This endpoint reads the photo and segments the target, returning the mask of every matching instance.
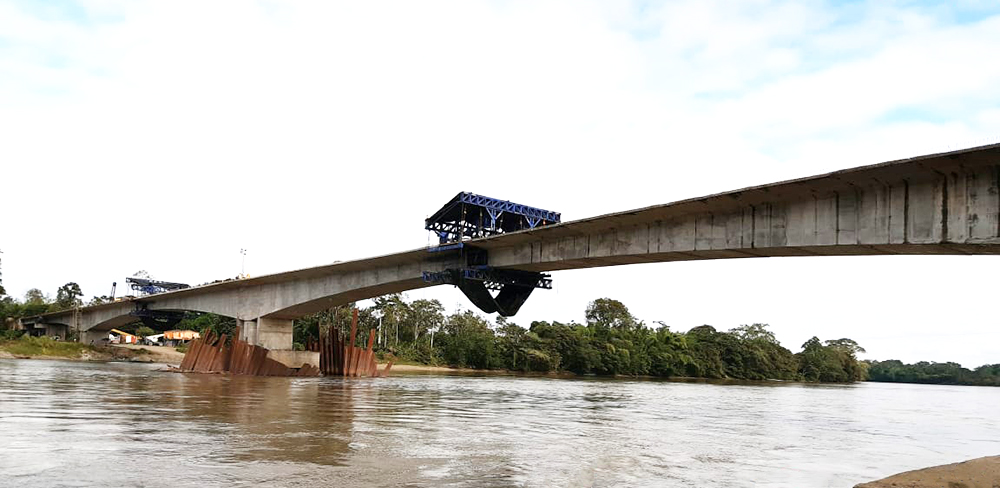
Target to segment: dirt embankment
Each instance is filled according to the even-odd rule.
[[[160,363],[174,365],[179,365],[185,354],[178,352],[172,347],[128,345],[111,345],[80,349],[72,354],[64,353],[59,355],[42,352],[36,353],[32,351],[26,352],[21,352],[17,350],[10,351],[0,348],[0,359],[33,359],[83,361],[118,361]]]
[[[963,462],[939,466],[901,473],[884,479],[856,485],[855,488],[1000,488],[1000,456],[990,456],[971,460]]]
[[[177,351],[174,347],[158,346],[128,345],[113,345],[112,348],[136,351],[128,359],[132,361],[170,364],[173,365],[179,365],[183,359],[185,354]]]

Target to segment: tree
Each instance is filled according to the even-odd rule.
[[[603,369],[601,355],[593,328],[575,323],[565,324],[557,322],[535,321],[530,325],[529,332],[538,338],[550,358],[553,369],[559,367],[577,374],[588,374]]]
[[[215,335],[220,336],[225,333],[228,337],[233,337],[236,326],[236,320],[233,318],[212,313],[187,312],[182,320],[175,326],[177,329],[202,331],[211,330]]]
[[[750,379],[797,379],[798,373],[798,365],[793,354],[787,349],[780,345],[773,333],[767,329],[768,324],[755,323],[751,325],[742,325],[729,331],[739,341],[733,346],[739,350],[728,361],[736,363],[726,368],[733,372],[739,368],[739,377]]]
[[[80,298],[83,294],[78,284],[74,282],[69,282],[59,288],[57,291],[55,304],[57,308],[63,310],[77,307],[82,305],[82,301]]]
[[[26,292],[21,312],[22,316],[32,316],[47,312],[51,301],[40,289],[32,288]]]
[[[23,305],[11,297],[7,296],[4,296],[0,298],[0,329],[9,327],[8,320],[12,320],[23,315]]]
[[[142,337],[146,337],[152,335],[156,333],[153,329],[146,326],[139,326],[135,331],[135,335]]]
[[[487,321],[473,311],[467,310],[460,313],[457,312],[448,317],[443,326],[443,333],[440,342],[444,359],[451,365],[459,367],[469,367],[483,369],[492,369],[502,366],[502,360],[497,354],[495,336]]]
[[[399,340],[399,325],[408,312],[409,305],[403,301],[403,296],[397,293],[378,297],[374,299],[375,309],[382,318],[382,325],[383,333],[386,334],[391,331],[393,339],[393,344],[398,346]],[[383,344],[388,343],[388,335],[384,335]]]
[[[721,378],[726,376],[726,366],[723,356],[723,347],[719,343],[721,334],[712,326],[708,324],[692,328],[685,335],[685,341],[688,345],[691,359],[685,366],[687,376],[714,378]]]
[[[24,302],[27,305],[35,305],[48,304],[49,300],[40,289],[36,288],[32,288],[25,293]]]
[[[846,338],[825,341],[825,345],[833,348],[848,354],[855,355],[859,353],[866,353],[865,349],[860,346],[856,341]]]
[[[768,324],[755,323],[751,325],[744,325],[731,329],[730,333],[736,335],[740,340],[750,342],[758,342],[774,344],[778,343],[774,335],[771,331],[767,330]]]
[[[849,339],[842,339],[831,341],[827,341],[825,345],[815,336],[803,344],[803,351],[796,355],[799,360],[801,376],[808,381],[833,382],[848,382],[864,380],[866,376],[866,363],[859,362],[854,355],[854,351],[864,351],[855,342]]]
[[[441,326],[444,321],[444,308],[440,302],[435,299],[432,300],[420,299],[412,302],[406,310],[405,316],[405,320],[413,329],[412,341],[416,342],[421,334],[425,334],[432,329],[435,330]]]
[[[518,355],[525,356],[521,349],[522,344],[525,340],[526,330],[514,323],[510,322],[504,317],[500,316],[497,321],[496,335],[498,336],[499,345],[502,355],[507,359],[511,359],[507,369],[518,369]]]
[[[622,302],[607,298],[601,298],[593,301],[589,304],[585,312],[586,321],[588,326],[594,326],[598,328],[607,328],[623,330],[633,330],[641,325]]]
[[[93,297],[87,304],[87,306],[91,306],[104,304],[113,302],[112,298],[106,295],[103,295],[98,297],[98,296]]]

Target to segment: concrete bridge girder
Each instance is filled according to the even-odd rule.
[[[99,340],[105,337],[103,331],[137,320],[129,314],[139,305],[151,310],[206,312],[236,318],[241,328],[241,338],[271,349],[292,349],[292,319],[355,301],[431,285],[421,280],[421,273],[426,270],[440,270],[457,266],[456,258],[451,256],[444,259],[421,250],[408,253],[421,259],[401,265],[395,264],[337,273],[326,273],[308,276],[294,282],[260,283],[237,281],[224,283],[227,287],[202,293],[196,288],[82,309],[78,317],[71,311],[47,314],[42,318],[48,323],[65,323],[74,330],[80,331],[83,341]]]
[[[899,254],[998,254],[1000,242],[998,211],[1000,207],[1000,167],[992,165],[975,168],[964,167],[947,173],[926,172],[889,182],[871,180],[846,184],[836,189],[807,188],[782,200],[765,200],[756,195],[728,195],[728,201],[705,201],[679,210],[667,207],[643,216],[643,222],[631,222],[628,215],[602,229],[595,226],[588,232],[542,239],[532,238],[538,231],[526,232],[515,245],[494,248],[487,244],[492,265],[537,271],[679,260],[782,256]]]
[[[534,271],[545,271],[665,261],[784,256],[900,254],[1000,254],[1000,144],[975,149],[851,169],[820,176],[756,187],[466,242],[488,251],[491,266]],[[269,348],[290,349],[292,319],[349,302],[426,286],[420,273],[465,266],[456,255],[419,250],[171,292],[137,300],[154,310],[195,310],[235,317],[244,325],[244,337]],[[100,326],[132,310],[107,306],[82,309],[82,330]],[[47,318],[59,321],[58,313]],[[120,307],[135,307],[130,301]]]

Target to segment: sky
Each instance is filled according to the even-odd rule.
[[[0,1],[0,246],[4,287],[16,297],[35,287],[53,296],[62,283],[78,282],[87,297],[110,294],[112,284],[141,269],[162,280],[198,284],[238,275],[246,248],[245,272],[255,276],[420,248],[433,242],[422,221],[461,190],[561,212],[566,221],[906,157],[1000,142],[1000,4],[989,1],[617,1],[291,2],[245,1]],[[527,327],[533,320],[583,321],[587,303],[602,296],[619,300],[648,325],[660,320],[679,332],[706,323],[723,330],[749,323],[768,323],[782,344],[796,352],[809,337],[854,339],[868,351],[863,358],[959,362],[968,367],[1000,362],[1000,320],[993,311],[1000,255],[770,258],[649,264],[553,273],[554,290],[536,292],[512,321]],[[449,311],[472,307],[453,286],[408,292],[407,299],[439,298]]]

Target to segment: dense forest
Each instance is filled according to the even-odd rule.
[[[592,301],[585,310],[585,324],[537,321],[525,328],[500,316],[495,324],[469,309],[447,315],[439,300],[406,300],[402,294],[377,297],[371,306],[359,308],[359,337],[367,337],[369,330],[376,330],[378,355],[413,363],[481,369],[498,369],[529,372],[567,372],[576,374],[785,380],[819,382],[883,381],[890,382],[957,384],[1000,386],[1000,365],[989,365],[969,370],[955,363],[930,363],[904,364],[899,361],[859,361],[856,354],[865,352],[854,340],[843,338],[823,341],[815,337],[807,341],[796,354],[781,345],[766,324],[743,325],[724,332],[706,324],[684,332],[674,331],[661,322],[651,326],[635,318],[623,303],[606,297]],[[20,317],[83,305],[81,288],[73,282],[59,288],[54,299],[34,288],[21,300],[0,294],[0,326]],[[354,303],[295,320],[293,338],[295,348],[305,348],[318,341],[320,330],[333,327],[343,331],[349,330]],[[232,334],[236,320],[212,314],[190,313],[175,327]],[[139,322],[120,328],[140,335],[151,335],[153,331]],[[87,305],[105,303],[109,297],[94,297]]]
[[[585,309],[585,324],[536,321],[526,328],[500,317],[494,325],[475,312],[466,310],[447,315],[438,300],[406,300],[399,294],[376,298],[372,306],[359,309],[359,337],[367,337],[369,330],[375,329],[379,354],[415,363],[482,369],[498,369],[529,372],[564,372],[601,375],[797,380],[827,382],[848,382],[866,379],[865,364],[855,357],[862,349],[851,339],[821,341],[817,338],[809,339],[797,354],[781,346],[766,324],[743,325],[728,331],[719,331],[707,324],[685,332],[676,332],[661,323],[652,328],[635,318],[621,301],[605,298],[595,300]],[[318,340],[320,330],[331,326],[345,332],[349,327],[352,306],[345,306],[294,321],[294,347],[302,348]],[[230,332],[234,324],[231,320],[211,315],[202,315],[185,320],[180,326],[195,328],[210,327],[221,333]]]
[[[972,370],[963,367],[959,364],[951,362],[941,363],[919,362],[915,364],[905,364],[897,360],[869,361],[869,380],[879,382],[968,385],[979,386],[1000,386],[1000,364],[984,365]]]

